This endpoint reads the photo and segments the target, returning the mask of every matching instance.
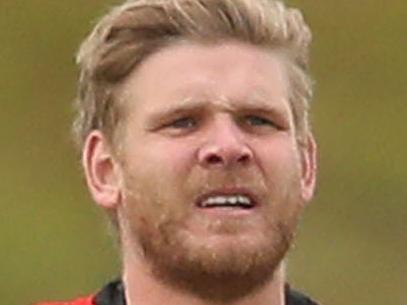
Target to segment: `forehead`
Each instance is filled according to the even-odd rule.
[[[225,101],[233,101],[233,104],[239,103],[252,104],[268,102],[274,104],[273,106],[288,109],[287,95],[287,77],[285,69],[285,58],[283,53],[239,42],[225,42],[221,44],[203,44],[191,42],[181,42],[163,49],[146,58],[125,81],[120,89],[120,94],[132,108],[153,110],[157,108],[170,107],[172,103],[185,103],[189,101],[196,100],[225,105]]]

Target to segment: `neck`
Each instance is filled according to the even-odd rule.
[[[285,277],[284,273],[284,263],[280,264],[269,281],[257,290],[231,302],[213,302],[213,300],[204,299],[199,296],[187,292],[183,290],[177,289],[163,282],[152,273],[147,262],[137,255],[126,253],[123,258],[123,280],[125,288],[125,294],[128,305],[160,305],[164,304],[173,305],[231,305],[285,305],[284,290]]]

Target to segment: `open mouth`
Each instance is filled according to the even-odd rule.
[[[212,193],[201,196],[197,202],[197,207],[206,209],[217,208],[240,209],[251,209],[256,206],[256,202],[254,198],[250,193],[246,192],[233,191],[231,192],[222,191],[212,192]]]

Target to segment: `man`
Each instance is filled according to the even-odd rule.
[[[133,0],[116,7],[99,23],[80,49],[77,59],[81,69],[79,84],[78,112],[73,129],[80,149],[87,183],[94,201],[106,211],[117,232],[122,252],[123,272],[121,279],[108,285],[95,295],[64,304],[87,305],[225,304],[282,305],[316,304],[307,297],[290,289],[285,280],[284,258],[292,242],[296,227],[304,208],[313,196],[316,166],[316,147],[307,119],[308,106],[312,93],[308,69],[308,49],[312,36],[299,11],[274,0]]]

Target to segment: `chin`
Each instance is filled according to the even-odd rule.
[[[289,248],[292,240],[292,230],[279,224],[255,232],[248,231],[238,234],[230,229],[227,233],[224,227],[218,227],[218,230],[223,229],[222,233],[213,234],[205,237],[194,235],[189,231],[169,226],[162,228],[158,238],[141,238],[140,242],[147,262],[156,278],[164,283],[214,301],[230,302],[261,287],[272,278]]]

